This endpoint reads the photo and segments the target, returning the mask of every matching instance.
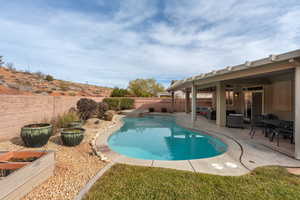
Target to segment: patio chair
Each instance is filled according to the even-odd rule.
[[[269,113],[270,114],[266,114],[262,115],[264,119],[277,120],[280,118],[276,115]]]
[[[275,128],[274,126],[266,124],[264,124],[264,131],[265,137],[268,137],[270,133],[272,134]],[[262,115],[263,119],[268,120],[279,120],[279,117],[273,114],[269,113],[270,114],[264,114]]]
[[[243,114],[229,114],[227,117],[227,127],[232,128],[244,128],[243,118],[244,118]]]
[[[235,110],[226,110],[226,116],[228,116],[232,114],[237,114]]]
[[[207,119],[212,120],[216,120],[216,111],[214,109],[210,108],[208,111],[207,115],[206,116]]]
[[[251,121],[251,128],[249,134],[251,137],[252,140],[255,134],[257,129],[262,129],[264,133],[265,124],[261,121],[265,118],[264,117],[263,115],[256,115]]]
[[[294,142],[294,131],[293,126],[294,128],[294,123],[291,121],[282,121],[279,126],[280,127],[276,128],[272,131],[272,135],[270,141],[273,141],[276,136],[277,140],[277,146],[279,146],[280,135],[281,136],[290,138],[290,143],[293,144]]]

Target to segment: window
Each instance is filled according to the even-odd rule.
[[[229,106],[233,106],[234,102],[234,91],[230,90],[228,91],[226,91],[226,104]]]

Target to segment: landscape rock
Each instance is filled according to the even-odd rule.
[[[28,86],[20,85],[19,88],[20,91],[33,91],[32,87],[30,86]]]
[[[8,87],[8,86],[5,82],[4,80],[0,80],[0,85],[2,85],[6,87]]]
[[[104,119],[107,121],[112,121],[115,114],[115,112],[111,110],[107,111],[104,113]]]
[[[17,89],[19,89],[19,85],[15,83],[8,83],[7,86],[10,88],[19,90]]]

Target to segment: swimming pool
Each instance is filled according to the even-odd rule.
[[[227,151],[227,145],[220,140],[211,136],[186,129],[177,125],[174,117],[168,116],[145,116],[147,117],[133,118],[124,118],[124,126],[108,138],[108,144],[111,149],[116,152],[132,158],[136,158],[148,160],[187,160],[214,157]]]

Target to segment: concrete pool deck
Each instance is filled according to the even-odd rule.
[[[199,119],[192,125],[189,115],[182,113],[176,113],[174,114],[167,114],[176,117],[177,124],[186,128],[213,136],[220,139],[228,145],[228,150],[224,154],[210,158],[190,160],[178,161],[145,160],[140,159],[130,158],[112,151],[108,146],[107,141],[110,135],[122,127],[123,123],[119,115],[115,120],[115,126],[110,128],[98,137],[96,143],[99,150],[112,162],[133,165],[168,168],[180,170],[185,170],[195,172],[206,173],[225,176],[238,176],[246,174],[257,167],[271,165],[275,165],[287,167],[300,167],[300,161],[292,158],[269,148],[261,144],[256,142],[246,135],[246,131],[239,129],[231,129],[223,127],[219,127],[203,119]]]

